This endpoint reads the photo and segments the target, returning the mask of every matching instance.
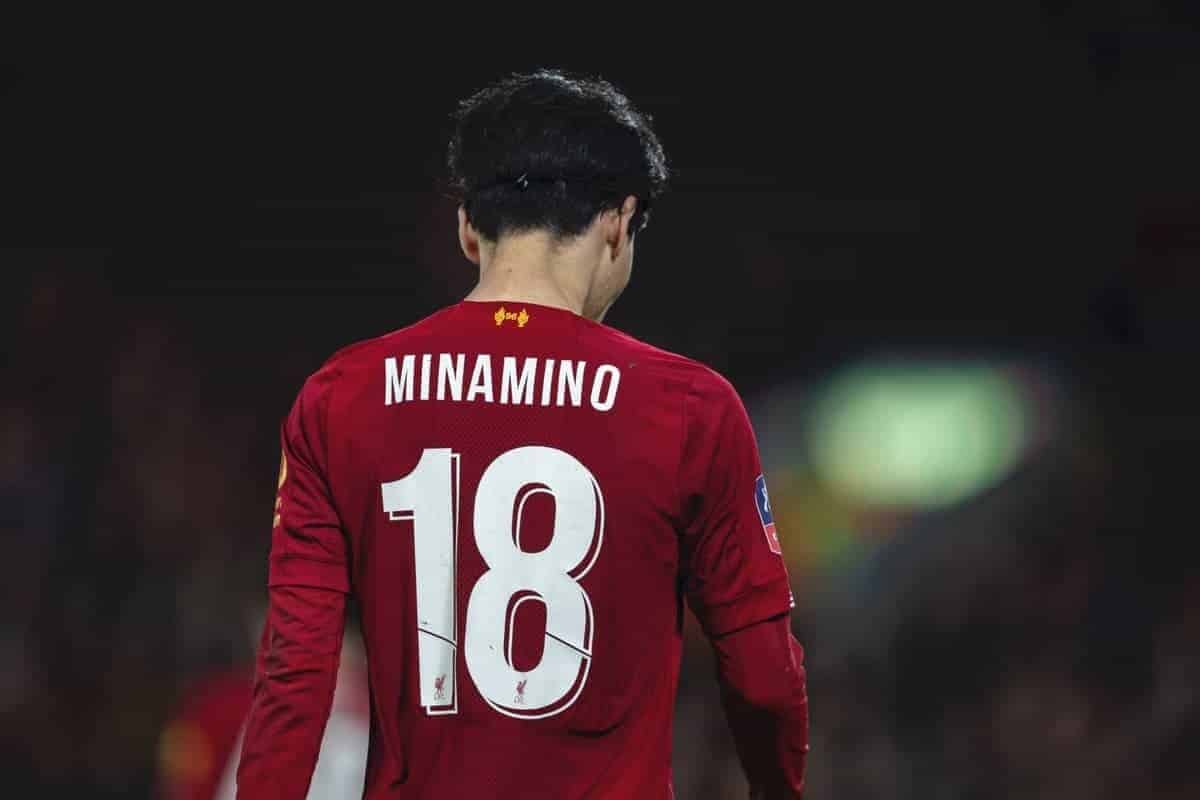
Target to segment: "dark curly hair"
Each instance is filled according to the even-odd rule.
[[[516,74],[479,91],[462,102],[453,118],[455,124],[447,155],[451,191],[462,204],[473,227],[493,242],[503,234],[539,229],[549,230],[559,237],[579,236],[602,211],[619,207],[626,196],[635,195],[639,205],[630,226],[631,234],[645,227],[651,207],[667,186],[668,170],[665,154],[647,116],[635,109],[626,96],[607,81],[577,76],[550,69],[526,74]]]

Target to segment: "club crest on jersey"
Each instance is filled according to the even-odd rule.
[[[502,305],[495,313],[493,317],[498,328],[506,321],[511,320],[516,322],[519,328],[523,328],[529,320],[530,316],[523,307],[519,312],[511,312],[506,310]]]
[[[760,474],[755,481],[755,499],[756,509],[764,529],[769,548],[775,554],[782,554],[782,550],[774,521],[765,479],[765,475]]]

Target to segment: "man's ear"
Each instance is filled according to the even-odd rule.
[[[637,197],[630,195],[625,198],[620,208],[610,211],[611,216],[606,234],[607,241],[615,254],[620,252],[621,243],[629,241],[631,233],[630,225],[637,208]]]
[[[457,211],[458,217],[458,233],[461,249],[468,260],[477,265],[480,263],[480,237],[469,221],[464,208],[460,206]]]

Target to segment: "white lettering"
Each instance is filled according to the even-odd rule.
[[[420,400],[428,400],[430,395],[430,371],[432,355],[428,354],[423,354],[421,362],[421,372],[420,395]]]
[[[570,360],[563,360],[560,365],[558,380],[557,396],[556,405],[562,407],[565,403],[565,395],[569,391],[572,405],[577,407],[581,405],[583,377],[586,361],[574,362]]]
[[[525,358],[519,377],[517,373],[517,361],[515,357],[507,356],[503,360],[501,389],[499,403],[504,404],[510,403],[532,405],[537,364],[537,360],[534,356]]]
[[[402,366],[397,371],[397,362],[395,357],[389,357],[385,359],[385,406],[413,400],[413,376],[416,358],[412,355],[404,355],[402,361]]]
[[[554,359],[547,359],[545,363],[545,368],[543,374],[541,398],[541,405],[546,406],[550,405],[555,361]]]
[[[599,411],[608,411],[613,407],[616,396],[620,378],[620,372],[616,367],[610,364],[604,364],[597,369],[593,380],[590,400],[593,408]],[[601,388],[606,375],[612,376],[608,385],[606,397],[600,398]]]
[[[453,361],[449,354],[442,353],[439,357],[439,373],[436,400],[446,400],[446,390],[449,386],[450,399],[459,402],[462,398],[462,386],[465,358],[464,354],[458,354]]]
[[[588,381],[587,362],[529,356],[503,356],[500,376],[493,374],[493,360],[490,354],[428,353],[419,355],[410,354],[385,358],[385,405],[389,406],[419,400],[482,402],[532,406],[583,407],[586,393],[590,408],[606,413],[614,408],[621,378],[620,368],[612,364],[598,364]],[[465,396],[464,387],[468,355],[474,359]],[[495,389],[497,379],[499,383],[498,398]]]
[[[492,375],[490,355],[480,353],[477,357],[466,397],[467,401],[473,401],[476,395],[482,395],[484,400],[489,403],[493,402]]]

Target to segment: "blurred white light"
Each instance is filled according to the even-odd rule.
[[[981,364],[899,362],[855,367],[835,375],[819,394],[810,419],[810,452],[816,473],[835,488],[865,504],[931,508],[952,504],[984,489],[1003,478],[1019,460],[1028,440],[1028,410],[1019,385],[998,368]]]

